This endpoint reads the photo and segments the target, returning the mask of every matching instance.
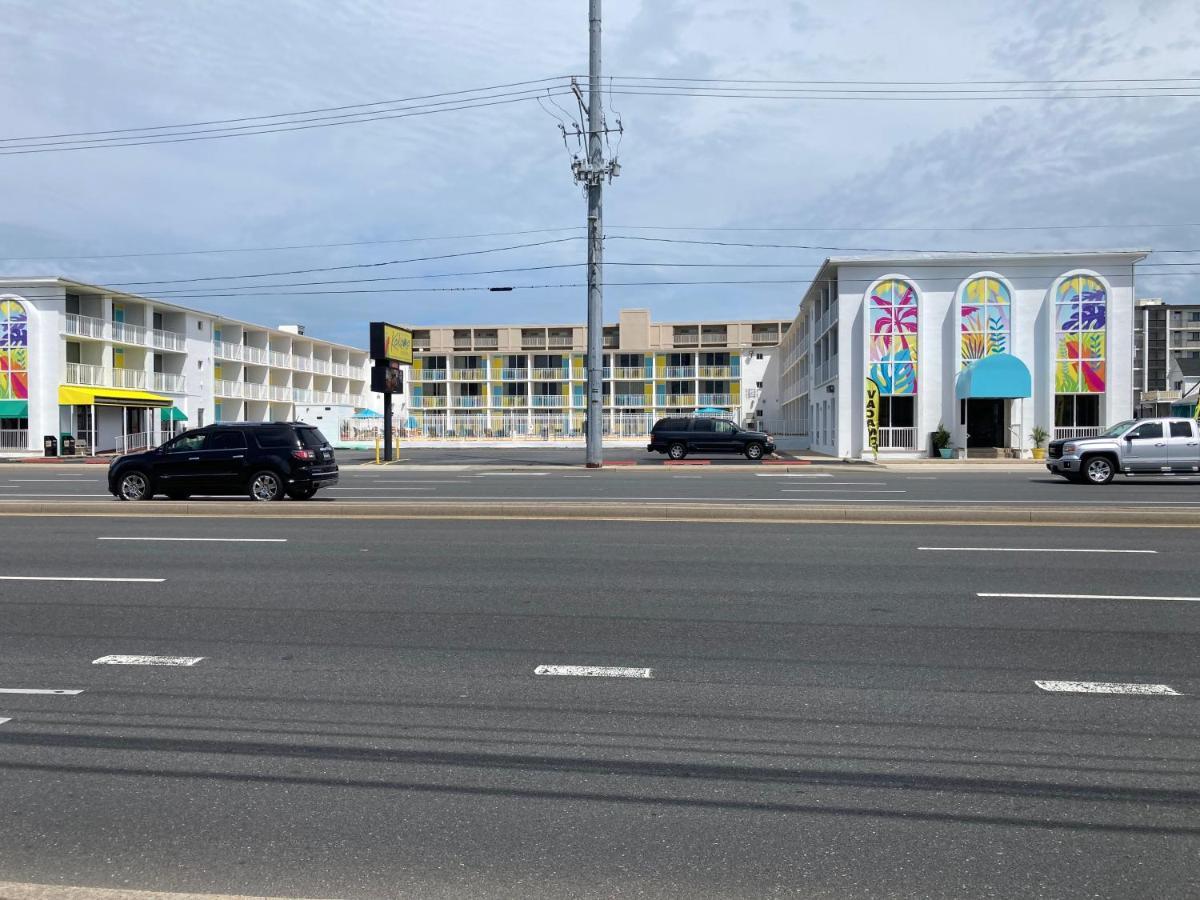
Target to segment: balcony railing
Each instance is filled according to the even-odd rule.
[[[105,321],[101,319],[73,314],[67,314],[65,318],[64,333],[69,335],[102,339],[105,337]]]
[[[676,333],[673,337],[673,342],[674,346],[695,346],[699,345],[699,334],[688,334]]]
[[[310,357],[294,355],[292,357],[292,364],[294,369],[301,371],[310,372],[312,369],[312,360]]]
[[[264,400],[269,399],[269,386],[264,384],[243,382],[242,386],[243,392],[243,396],[247,399],[251,399]]]
[[[614,396],[614,405],[620,407],[642,407],[653,404],[648,402],[643,394],[635,394],[631,395],[625,394],[619,394]]]
[[[217,396],[227,398],[241,398],[244,394],[242,382],[217,379],[214,384],[214,392]]]
[[[1077,439],[1095,437],[1101,433],[1102,428],[1098,426],[1082,427],[1054,427],[1054,439]]]
[[[280,402],[278,401],[290,402],[292,399],[292,388],[288,386],[276,385],[269,385],[269,400]]]
[[[336,377],[349,377],[350,373],[350,368],[347,364],[337,363],[332,364],[332,374]]]
[[[550,335],[548,339],[549,346],[556,347],[571,347],[574,343],[574,339],[572,335]]]
[[[602,346],[608,348],[616,347],[618,344],[618,335],[606,334],[602,336]]]
[[[312,372],[320,374],[329,374],[331,369],[331,363],[327,360],[315,358],[312,361]]]
[[[566,405],[566,398],[562,395],[540,395],[536,394],[531,397],[533,407],[560,407]]]
[[[780,341],[780,334],[775,331],[756,331],[752,333],[752,343],[773,343]]]
[[[313,390],[300,388],[293,388],[293,401],[296,403],[310,404],[315,402],[315,393]]]
[[[687,394],[676,394],[674,395],[666,395],[663,405],[669,407],[684,407],[696,405],[696,399],[695,395]]]
[[[506,381],[511,380],[526,380],[529,375],[529,370],[524,368],[507,368],[501,370],[501,379]]]
[[[453,406],[461,408],[484,408],[487,404],[487,398],[483,396],[476,396],[460,395],[453,398]]]
[[[687,379],[696,377],[696,368],[692,366],[667,366],[664,370],[664,377],[671,379]]]
[[[464,337],[456,336],[453,339],[453,349],[470,349],[472,345],[472,340],[470,336],[462,336]]]
[[[147,450],[156,445],[158,435],[153,432],[141,432],[128,434],[117,435],[115,439],[116,447],[116,453],[120,455]]]
[[[417,380],[424,381],[445,381],[447,378],[447,369],[422,369]]]
[[[621,380],[645,380],[647,376],[643,367],[616,367],[612,370],[614,379]]]
[[[346,392],[339,393],[334,393],[332,403],[338,405],[353,405],[359,399],[356,396]]]
[[[734,377],[732,367],[728,366],[701,366],[699,369],[699,377],[703,379],[726,379]]]
[[[916,427],[884,427],[878,429],[879,435],[879,450],[912,450],[916,448]]]
[[[186,340],[184,335],[175,332],[158,329],[150,329],[150,344],[157,349],[182,352],[186,351]]]
[[[271,350],[269,353],[268,361],[271,366],[281,368],[291,368],[291,355],[287,353]]]
[[[487,370],[483,368],[477,368],[473,369],[453,369],[453,379],[457,381],[485,381],[487,377]]]
[[[701,335],[701,344],[706,346],[717,345],[726,345],[728,342],[728,335],[725,333],[705,333]]]
[[[522,336],[522,348],[543,349],[547,346],[545,336],[527,336]]]
[[[505,408],[522,407],[528,406],[528,400],[525,394],[519,394],[515,395],[502,395],[495,399],[499,402],[495,405]]]
[[[162,391],[172,393],[184,393],[186,390],[186,377],[182,375],[157,372],[151,373],[151,390]]]
[[[532,377],[536,380],[560,380],[566,378],[565,370],[560,367],[553,367],[551,368],[534,368],[532,371]]]
[[[731,394],[699,394],[699,406],[730,406],[735,402]]]
[[[269,352],[265,349],[246,345],[242,345],[242,360],[248,362],[266,365],[269,361]]]
[[[65,383],[77,385],[107,386],[109,382],[107,371],[104,367],[78,363],[67,363],[65,371]]]
[[[418,405],[422,408],[445,408],[447,405],[447,397],[443,395],[425,396],[418,398],[413,398],[413,404]]]
[[[482,349],[498,347],[498,337],[494,335],[484,336],[476,335],[474,338],[474,347]]]
[[[220,358],[232,360],[243,360],[243,346],[219,340],[214,342],[214,355]]]
[[[147,329],[141,326],[122,322],[113,322],[111,326],[112,330],[112,341],[122,343],[139,345],[145,345],[147,341]]]

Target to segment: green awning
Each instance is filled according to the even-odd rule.
[[[0,418],[28,418],[28,400],[0,400]]]
[[[172,422],[183,422],[187,421],[187,416],[180,410],[176,407],[172,406],[161,410],[161,421],[165,423]]]

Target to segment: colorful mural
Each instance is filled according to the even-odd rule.
[[[890,279],[878,284],[869,296],[867,306],[870,334],[868,377],[876,382],[882,395],[915,395],[917,385],[917,359],[918,299],[913,286],[904,280]]]
[[[964,288],[960,300],[961,365],[963,369],[972,362],[994,354],[1009,352],[1011,341],[1011,317],[1012,299],[1008,287],[997,278],[980,277],[970,280]]]
[[[0,300],[0,400],[28,400],[28,318],[26,310],[19,301],[11,299]]]
[[[1079,275],[1066,278],[1060,284],[1055,295],[1055,389],[1057,393],[1104,393],[1106,384],[1106,346],[1107,300],[1105,287],[1095,277]]]

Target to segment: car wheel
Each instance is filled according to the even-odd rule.
[[[670,458],[674,460],[681,460],[687,456],[687,448],[685,444],[677,441],[671,443],[668,447],[667,453]]]
[[[251,500],[262,502],[276,501],[283,499],[285,492],[281,479],[274,472],[262,471],[254,475],[250,480],[248,493]]]
[[[150,500],[153,496],[148,475],[139,471],[134,471],[126,474],[121,477],[118,487],[118,498],[125,501]]]
[[[757,442],[750,442],[745,448],[744,452],[746,457],[750,460],[760,460],[764,455],[765,451],[763,445]]]
[[[1115,474],[1115,470],[1110,459],[1102,456],[1096,456],[1086,461],[1084,467],[1085,476],[1089,483],[1097,485],[1106,484],[1112,481]]]
[[[190,493],[178,491],[168,491],[167,494],[168,499],[175,501],[185,501],[190,499]]]
[[[294,500],[308,500],[315,496],[319,488],[313,484],[307,486],[297,487],[291,488],[287,491],[287,495]]]

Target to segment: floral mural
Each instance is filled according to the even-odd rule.
[[[963,368],[975,361],[994,354],[1010,352],[1012,298],[1008,287],[997,278],[980,277],[970,280],[963,290],[960,305],[961,364]]]
[[[888,279],[878,284],[868,298],[868,308],[870,335],[869,360],[869,377],[877,383],[882,395],[915,395],[917,385],[917,358],[918,302],[915,290],[906,280]]]
[[[1055,296],[1055,389],[1057,393],[1104,393],[1106,384],[1106,347],[1107,297],[1105,287],[1094,277],[1081,275],[1068,277],[1060,283]]]
[[[12,299],[0,300],[0,400],[27,400],[29,379],[28,372],[28,315],[20,302]]]

